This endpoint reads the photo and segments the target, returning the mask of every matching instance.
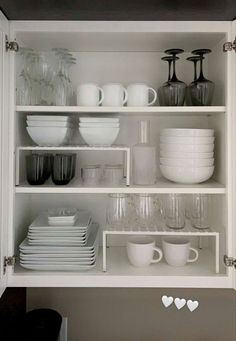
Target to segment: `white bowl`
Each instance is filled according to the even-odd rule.
[[[214,137],[184,137],[166,136],[162,136],[160,137],[160,141],[161,143],[174,144],[209,144],[214,143]]]
[[[79,119],[81,123],[119,123],[119,118],[115,117],[114,118],[112,117],[80,117],[80,119]]]
[[[196,153],[188,152],[180,152],[182,153],[175,151],[162,151],[161,149],[160,153],[160,157],[165,158],[178,159],[182,158],[187,159],[196,159],[194,158],[201,159],[210,159],[214,157],[214,152],[204,153],[200,153],[194,152]]]
[[[174,136],[179,137],[183,136],[188,137],[212,137],[214,134],[214,130],[212,129],[181,129],[169,128],[167,129],[163,129],[161,132],[161,136]]]
[[[31,121],[27,120],[26,122],[28,127],[66,127],[70,127],[72,128],[73,126],[71,122],[61,121],[39,121],[35,120]]]
[[[213,174],[214,170],[214,166],[208,167],[175,167],[160,165],[160,169],[162,174],[165,178],[169,180],[177,183],[188,184],[195,184],[203,182],[208,180]]]
[[[79,127],[86,128],[104,128],[102,127],[107,128],[119,128],[120,124],[118,123],[79,123]]]
[[[202,167],[213,166],[214,164],[214,158],[205,159],[201,159],[197,158],[193,159],[187,158],[188,159],[177,158],[179,159],[173,158],[175,159],[169,158],[160,158],[160,163],[163,165],[170,166],[174,166],[193,167]]]
[[[27,115],[27,120],[32,121],[61,121],[66,122],[71,119],[70,116],[51,115]]]
[[[213,152],[214,148],[214,144],[213,143],[211,144],[204,144],[200,145],[196,144],[160,144],[160,150],[163,151],[173,152],[173,151],[177,152],[181,152],[202,153],[206,153]]]
[[[26,127],[27,131],[31,138],[37,145],[42,146],[58,146],[63,145],[67,140],[68,142],[68,136],[72,136],[72,130],[73,129],[61,127],[63,128],[57,127]]]
[[[113,128],[109,127],[111,128],[79,128],[79,131],[83,139],[88,145],[93,146],[109,146],[113,144],[117,138],[120,128]]]

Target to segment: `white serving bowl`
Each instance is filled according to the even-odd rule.
[[[174,166],[174,167],[178,166],[189,167],[202,167],[213,166],[214,164],[214,158],[205,159],[201,159],[197,158],[193,159],[187,158],[188,159],[177,158],[179,159],[165,158],[160,158],[160,163],[163,165],[170,166]]]
[[[175,151],[165,151],[161,150],[160,152],[160,156],[161,158],[180,159],[210,159],[214,157],[214,152],[199,153],[195,152],[196,153],[188,152],[180,152],[182,153]]]
[[[213,152],[214,148],[214,144],[197,144],[175,144],[171,143],[173,144],[160,144],[160,150],[163,151],[173,152],[173,151],[177,152],[181,152],[202,153],[206,153]]]
[[[71,122],[61,121],[41,121],[35,120],[31,121],[27,120],[26,122],[28,127],[66,127],[70,127],[72,128],[73,126]]]
[[[71,119],[70,116],[51,115],[27,115],[27,120],[30,121],[59,121],[66,122],[70,120]]]
[[[119,123],[119,118],[117,117],[80,117],[80,119],[79,119],[81,123],[105,123],[103,122],[110,123]]]
[[[114,128],[110,127],[104,128],[85,128],[79,127],[79,131],[83,139],[88,145],[93,146],[111,146],[115,141],[116,140],[120,130],[120,128]]]
[[[163,129],[161,132],[161,136],[171,136],[182,137],[180,136],[187,137],[212,137],[214,134],[214,130],[212,129],[183,129],[169,128],[167,129]]]
[[[171,144],[202,144],[209,144],[214,143],[214,137],[184,137],[166,136],[161,136],[160,138],[160,142],[166,144],[164,143]]]
[[[79,123],[79,127],[86,128],[104,128],[102,127],[107,128],[119,128],[120,124],[118,123]]]
[[[72,135],[72,129],[68,128],[61,127],[26,127],[27,131],[31,138],[37,145],[42,146],[58,146],[62,145],[66,142],[68,142],[68,137]]]
[[[214,166],[206,167],[175,167],[160,165],[160,169],[162,174],[165,178],[169,180],[177,183],[188,184],[195,184],[203,182],[208,180],[213,174],[214,170]]]

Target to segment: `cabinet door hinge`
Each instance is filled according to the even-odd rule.
[[[15,41],[9,41],[7,36],[6,35],[5,45],[6,47],[6,51],[13,51],[17,52],[19,50],[19,46],[17,42]]]
[[[224,264],[228,267],[234,267],[236,270],[236,259],[232,258],[234,257],[229,257],[226,255],[224,255]]]
[[[233,42],[227,42],[223,44],[223,52],[226,52],[234,50],[236,53],[236,36]]]
[[[5,255],[4,260],[4,264],[3,271],[5,275],[6,271],[7,266],[14,266],[15,264],[16,258],[15,256],[7,257]]]

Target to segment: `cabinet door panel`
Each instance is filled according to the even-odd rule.
[[[7,186],[6,175],[8,173],[8,167],[7,156],[4,157],[4,153],[7,154],[7,146],[8,142],[7,133],[7,125],[6,120],[8,116],[8,105],[9,93],[8,88],[7,79],[9,75],[8,70],[8,54],[5,48],[6,35],[8,34],[8,21],[0,11],[0,297],[5,290],[7,283],[7,277],[4,273],[4,257],[7,256],[7,229],[8,221],[7,223],[8,211],[8,197],[9,197],[5,191],[9,191],[9,187]]]

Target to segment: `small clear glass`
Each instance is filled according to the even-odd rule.
[[[95,187],[99,185],[101,181],[101,165],[85,165],[81,170],[81,177],[83,182],[85,186],[93,186]]]
[[[104,166],[103,175],[103,181],[105,185],[110,186],[118,186],[122,184],[123,179],[124,169],[122,164],[117,164],[113,165],[109,164],[107,164]]]
[[[125,194],[108,194],[108,199],[106,213],[106,221],[109,228],[113,229],[124,230],[128,228],[129,228],[130,223],[131,207],[130,202],[129,195]]]
[[[170,228],[173,229],[180,229],[184,228],[185,224],[185,200],[184,195],[180,194],[167,194],[165,198],[165,203],[164,208],[166,225]]]
[[[191,196],[190,207],[190,217],[192,226],[197,229],[206,229],[210,228],[211,224],[211,198],[209,195],[205,194],[195,194]]]

